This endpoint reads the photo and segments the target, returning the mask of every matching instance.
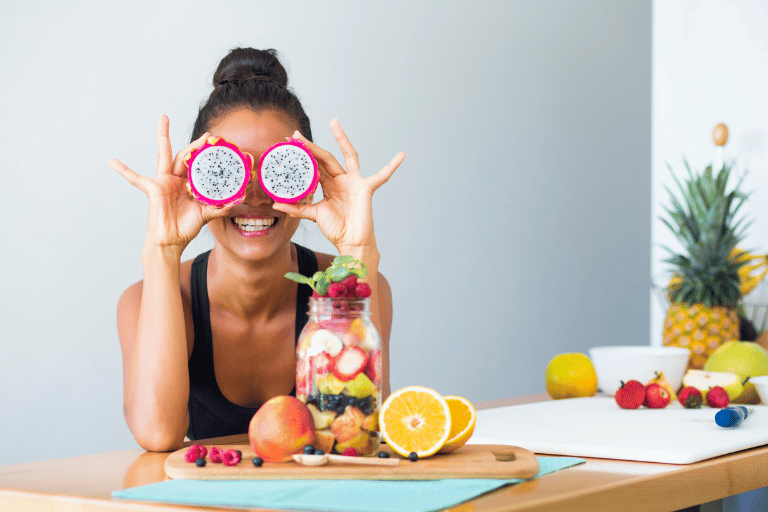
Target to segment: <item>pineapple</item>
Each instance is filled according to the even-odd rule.
[[[731,168],[725,165],[714,177],[711,165],[700,174],[694,175],[687,163],[688,177],[683,184],[675,177],[683,197],[682,203],[670,192],[673,208],[665,208],[671,219],[662,219],[684,246],[684,253],[678,254],[668,248],[672,256],[665,261],[673,266],[678,277],[669,288],[671,305],[664,323],[663,341],[665,345],[685,347],[692,350],[688,368],[702,369],[709,355],[724,342],[739,339],[739,325],[738,308],[743,296],[740,287],[739,269],[747,263],[735,249],[744,236],[746,226],[741,219],[736,221],[734,217],[748,196],[738,190],[741,182],[732,190],[726,190]]]

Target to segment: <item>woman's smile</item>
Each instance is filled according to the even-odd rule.
[[[230,217],[230,220],[239,234],[246,237],[256,237],[265,235],[278,224],[280,218],[258,215],[239,215]]]

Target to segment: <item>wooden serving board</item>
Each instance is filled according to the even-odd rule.
[[[222,463],[213,463],[208,460],[206,466],[200,468],[194,463],[187,463],[184,458],[187,447],[170,454],[165,462],[165,474],[172,479],[227,480],[270,479],[355,479],[378,480],[429,480],[463,478],[508,479],[520,478],[527,479],[535,476],[539,468],[538,460],[532,452],[519,447],[504,445],[466,445],[450,454],[439,454],[412,462],[395,454],[384,444],[381,449],[402,460],[395,467],[356,465],[331,462],[326,465],[314,467],[305,466],[296,462],[264,463],[260,468],[253,465],[254,452],[248,443],[231,445],[216,445],[223,449],[237,449],[242,451],[242,460],[235,466],[226,466]],[[512,453],[514,459],[505,461],[495,459],[494,452]]]

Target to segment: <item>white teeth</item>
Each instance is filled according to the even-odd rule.
[[[244,231],[260,231],[271,227],[275,222],[275,218],[270,218],[266,219],[262,218],[259,219],[251,218],[234,217],[232,220],[238,228]]]

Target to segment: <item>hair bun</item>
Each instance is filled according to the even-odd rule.
[[[287,88],[288,79],[286,70],[280,62],[275,49],[260,50],[252,48],[234,48],[221,61],[213,77],[213,86],[218,87],[229,83],[238,84],[255,80],[270,81]]]

